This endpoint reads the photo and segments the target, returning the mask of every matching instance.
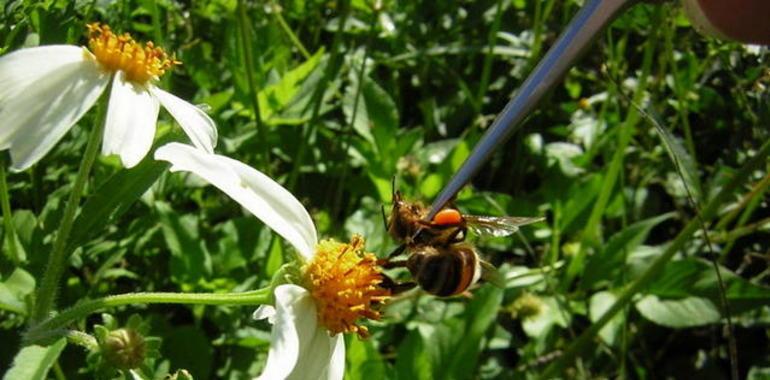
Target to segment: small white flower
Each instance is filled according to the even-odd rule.
[[[158,88],[152,83],[169,68],[178,62],[168,58],[163,50],[155,47],[150,43],[141,46],[128,35],[114,35],[107,25],[89,24],[89,49],[70,45],[53,45],[22,49],[0,58],[0,150],[9,149],[12,160],[12,169],[16,171],[24,170],[40,160],[93,105],[112,79],[112,86],[106,119],[102,150],[105,155],[118,154],[124,166],[130,168],[140,162],[150,149],[154,138],[159,106],[163,106],[181,126],[195,146],[212,153],[218,135],[214,123],[202,110],[173,95]]]
[[[304,261],[303,272],[304,279],[300,285],[290,284],[279,285],[274,289],[275,306],[262,306],[253,314],[256,319],[266,319],[273,324],[271,344],[265,369],[259,379],[342,379],[344,373],[345,355],[343,332],[355,332],[365,337],[367,329],[354,323],[359,318],[378,319],[380,314],[373,308],[388,298],[389,292],[378,286],[382,279],[374,255],[363,253],[363,239],[355,236],[349,245],[328,240],[318,242],[316,229],[308,212],[290,192],[262,173],[240,162],[221,155],[211,154],[181,143],[171,143],[156,149],[155,159],[172,162],[171,170],[192,172],[218,188],[260,219],[295,248]]]

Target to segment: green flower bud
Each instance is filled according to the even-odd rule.
[[[137,368],[142,364],[146,356],[147,351],[144,337],[135,330],[130,328],[122,328],[116,330],[110,331],[102,343],[101,348],[104,357],[106,361],[117,368],[125,370]]]
[[[543,303],[539,297],[530,293],[524,293],[511,304],[508,309],[511,313],[511,317],[515,319],[519,319],[523,320],[537,315],[543,310]]]

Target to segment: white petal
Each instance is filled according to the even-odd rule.
[[[40,80],[48,77],[62,68],[74,63],[82,62],[86,53],[81,47],[70,45],[50,45],[37,47],[21,49],[0,57],[0,82],[4,86],[0,86],[0,102],[6,101],[34,85],[39,84]]]
[[[42,158],[62,137],[93,105],[103,91],[110,76],[103,72],[96,61],[84,58],[86,53],[83,49],[73,46],[51,46],[19,50],[0,58],[0,141],[0,150],[9,148],[13,163],[11,168],[16,171],[24,170]]]
[[[180,125],[195,146],[208,152],[213,154],[213,149],[216,145],[217,141],[217,131],[216,126],[212,119],[203,111],[194,105],[187,102],[186,101],[156,87],[152,86],[150,91],[160,102],[164,107]]]
[[[345,372],[345,343],[343,334],[338,334],[334,340],[333,352],[324,376],[322,376],[322,379],[331,380],[342,380]]]
[[[340,380],[344,371],[344,340],[341,333],[334,337],[330,337],[327,330],[317,324],[317,313],[315,303],[307,290],[296,285],[280,285],[275,289],[276,307],[276,318],[271,337],[271,345],[265,367],[258,380],[277,379],[296,380],[329,379]]]
[[[156,124],[159,111],[159,103],[145,88],[127,81],[123,72],[118,72],[113,81],[106,121],[102,149],[102,154],[106,155],[115,154],[119,155],[123,164],[127,168],[133,167],[143,159],[151,148],[156,129]]]
[[[312,257],[317,239],[315,227],[308,213],[299,201],[286,189],[262,173],[240,162],[221,155],[210,154],[188,145],[177,143],[171,143],[156,149],[155,159],[168,161],[172,163],[171,171],[189,171],[201,177],[224,192],[294,246],[299,253],[308,260]]]
[[[303,380],[312,379],[323,380],[327,379],[330,374],[328,371],[331,362],[338,348],[338,342],[341,338],[342,352],[344,355],[344,339],[341,333],[334,337],[330,337],[328,332],[325,328],[317,327],[312,334],[309,332],[305,335],[300,334],[300,347],[299,356],[293,370],[286,380]],[[337,362],[333,372],[340,371]],[[344,361],[342,364],[342,370],[344,373]]]
[[[299,359],[302,350],[301,345],[307,343],[307,339],[315,335],[318,326],[315,305],[309,293],[304,288],[294,285],[281,285],[275,288],[276,308],[276,318],[271,335],[271,343],[265,368],[258,379],[265,380],[287,379],[291,374]]]
[[[253,319],[258,320],[267,319],[270,324],[274,324],[275,322],[276,309],[270,305],[262,305],[255,310],[252,316]]]

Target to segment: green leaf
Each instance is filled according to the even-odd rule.
[[[635,306],[642,316],[651,321],[663,326],[675,328],[683,328],[704,325],[720,321],[720,313],[716,306],[709,300],[705,298],[695,297],[691,297],[674,300],[663,300],[653,295],[644,297],[636,302]]]
[[[363,77],[359,88],[358,73],[351,71],[350,82],[343,100],[343,111],[348,121],[353,120],[352,126],[357,133],[375,146],[379,155],[386,155],[396,148],[398,144],[396,137],[398,126],[398,112],[395,103],[388,93],[373,80],[367,76]],[[399,157],[386,157],[381,158],[394,162]]]
[[[619,275],[623,268],[625,260],[624,257],[645,241],[651,229],[660,223],[673,217],[675,213],[667,213],[632,224],[611,237],[600,253],[589,257],[585,270],[581,284],[582,289],[590,289],[603,283],[619,279]]]
[[[542,307],[538,314],[525,319],[521,325],[526,334],[534,338],[545,337],[551,330],[554,326],[569,327],[571,317],[567,310],[557,301],[555,297],[541,297]]]
[[[385,366],[380,354],[372,340],[364,340],[348,336],[346,340],[346,359],[345,374],[344,378],[347,380],[361,380],[380,379],[385,378]]]
[[[596,322],[614,303],[617,298],[612,292],[604,291],[592,295],[589,302],[589,317],[592,322]],[[624,314],[616,314],[599,332],[599,337],[606,343],[611,346],[615,346],[618,334],[623,326]]]
[[[283,248],[281,244],[281,239],[276,238],[276,235],[272,234],[264,234],[262,235],[267,236],[266,239],[270,239],[270,247],[267,258],[265,270],[265,276],[268,278],[272,278],[273,276],[283,264],[284,261],[283,256]]]
[[[35,380],[47,378],[47,374],[50,369],[66,346],[66,339],[63,338],[46,347],[35,345],[25,347],[18,352],[14,359],[13,365],[4,376],[3,380]]]
[[[196,283],[211,273],[211,260],[204,243],[200,238],[198,230],[198,218],[193,215],[179,215],[166,203],[158,201],[155,205],[158,212],[164,238],[171,254],[171,275],[177,283],[190,285]]]
[[[477,364],[482,347],[481,342],[485,333],[496,320],[502,300],[503,290],[490,286],[484,286],[473,293],[473,300],[468,304],[464,314],[465,322],[463,326],[454,326],[462,329],[453,329],[452,336],[454,343],[447,357],[442,358],[440,366],[436,368],[438,375],[434,378],[444,379],[448,378],[461,379],[473,378],[473,373],[477,373]]]
[[[35,278],[27,272],[20,268],[16,268],[7,279],[0,283],[0,309],[6,310],[20,314],[27,314],[27,310],[28,302],[27,297],[34,291],[35,285]]]
[[[395,365],[396,374],[396,378],[400,380],[429,380],[433,379],[433,361],[430,354],[430,347],[436,347],[426,342],[419,330],[415,329],[410,331],[406,338],[402,342],[399,347]]]
[[[115,174],[100,187],[87,199],[74,223],[69,243],[70,248],[78,247],[84,243],[94,234],[123,214],[136,200],[150,188],[160,176],[169,167],[168,163],[147,158],[133,168],[121,170]]]
[[[298,93],[302,83],[318,66],[324,54],[324,49],[320,49],[309,59],[293,69],[285,73],[277,83],[269,85],[258,93],[258,100],[262,119],[276,125],[275,120],[270,120],[278,113],[288,106]],[[278,123],[283,123],[279,119]]]
[[[167,358],[171,363],[172,368],[179,369],[186,369],[194,378],[207,379],[212,377],[212,373],[213,349],[211,345],[210,340],[199,328],[192,326],[183,326],[174,329],[167,335],[163,337],[162,353],[164,358]]]
[[[668,263],[659,276],[650,285],[645,293],[667,298],[683,298],[693,296],[702,297],[710,300],[714,305],[721,305],[720,301],[718,281],[713,265],[707,261],[693,258],[689,258]],[[725,286],[725,296],[730,304],[732,312],[737,313],[748,311],[766,305],[770,305],[770,288],[754,284],[735,274],[727,268],[720,266],[719,269]]]
[[[652,124],[660,137],[672,162],[677,170],[677,172],[682,178],[697,205],[702,201],[702,191],[696,162],[678,140],[663,125],[659,116],[650,110],[646,111],[641,109],[635,105],[640,112],[640,114]]]

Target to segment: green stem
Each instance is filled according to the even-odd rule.
[[[92,313],[119,306],[141,304],[175,304],[232,306],[239,305],[258,305],[270,303],[272,299],[271,287],[253,291],[236,293],[184,293],[162,292],[144,292],[116,295],[82,302],[63,311],[59,314],[30,328],[24,336],[25,344],[32,344],[62,333],[60,330],[73,322],[83,318]]]
[[[99,347],[97,340],[92,335],[76,330],[70,330],[65,333],[68,342],[82,347],[90,351],[97,351]]]
[[[588,352],[593,339],[608,322],[631,301],[633,297],[648,285],[662,270],[675,254],[681,250],[684,245],[701,226],[701,220],[708,221],[715,217],[722,204],[732,196],[736,190],[749,176],[753,172],[762,168],[770,151],[770,140],[764,144],[756,155],[743,167],[736,173],[732,179],[706,206],[700,213],[700,218],[693,218],[666,249],[651,265],[642,275],[628,285],[621,293],[615,302],[602,316],[586,330],[567,348],[559,359],[547,368],[541,377],[548,379],[558,377],[581,352]]]
[[[253,72],[254,66],[254,60],[252,55],[249,20],[243,0],[238,0],[237,20],[239,29],[241,36],[241,46],[243,53],[245,68],[244,70],[246,75],[249,89],[248,96],[254,113],[258,136],[262,141],[260,144],[261,156],[261,170],[269,176],[270,170],[269,146],[267,136],[267,129],[262,120],[258,97],[259,91]]]
[[[23,260],[18,251],[16,245],[16,240],[14,228],[12,220],[12,210],[11,210],[9,193],[6,179],[5,162],[0,162],[0,207],[2,211],[3,218],[4,234],[7,244],[7,254],[13,263],[18,266]]]
[[[315,129],[324,99],[324,94],[332,76],[342,66],[344,55],[340,48],[344,35],[345,28],[349,14],[350,3],[344,0],[339,2],[340,24],[335,34],[330,50],[330,56],[325,67],[323,77],[314,90],[311,100],[313,107],[309,121],[303,125],[300,135],[299,145],[293,161],[294,164],[286,182],[286,187],[291,191],[296,190],[296,186],[299,175],[310,140],[315,135]]]
[[[276,4],[271,4],[273,11],[272,13],[274,14],[278,23],[281,28],[287,35],[293,44],[300,52],[306,60],[311,58],[310,54],[286,22],[282,15],[282,11],[280,5]]]
[[[35,323],[47,317],[54,305],[58,290],[58,286],[68,258],[67,243],[85,186],[88,180],[89,174],[98,153],[106,119],[107,97],[105,96],[99,106],[97,120],[90,134],[82,160],[66,206],[59,224],[59,228],[47,264],[40,287],[37,292],[35,305],[30,322]],[[111,81],[104,93],[109,94],[111,90]]]
[[[495,7],[496,7],[496,14],[491,28],[487,37],[487,51],[484,57],[480,82],[476,96],[475,107],[479,113],[483,105],[483,98],[486,93],[491,73],[491,69],[494,58],[494,49],[498,33],[500,28],[503,11],[503,4],[502,0],[497,0]]]

